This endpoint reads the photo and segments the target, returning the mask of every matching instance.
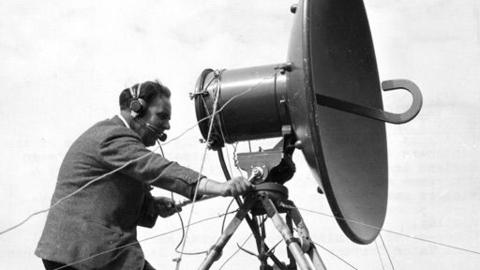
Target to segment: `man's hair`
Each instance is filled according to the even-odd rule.
[[[156,97],[165,97],[169,98],[171,94],[170,90],[165,86],[158,81],[148,81],[141,83],[140,89],[138,98],[142,98],[147,104],[148,107]],[[131,101],[132,101],[133,97],[129,88],[122,90],[122,91],[119,97],[119,104],[121,110],[129,110]],[[140,84],[136,84],[131,87],[135,90],[138,89],[139,85]]]

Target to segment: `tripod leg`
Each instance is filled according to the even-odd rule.
[[[277,209],[272,201],[267,197],[262,197],[261,200],[265,210],[266,210],[268,217],[270,217],[273,223],[276,228],[281,234],[289,249],[295,259],[301,270],[314,270],[310,265],[305,257],[301,248],[299,244],[295,240],[291,231],[280,215]]]
[[[298,233],[302,240],[302,248],[309,256],[313,264],[317,270],[325,270],[326,268],[315,246],[311,240],[309,232],[307,227],[300,213],[297,208],[294,206],[290,208],[290,214],[297,228]]]
[[[316,269],[321,270],[325,270],[326,268],[315,246],[313,244],[308,252],[309,257],[310,257],[312,262]]]
[[[198,269],[201,270],[208,270],[213,264],[216,261],[221,257],[223,249],[231,237],[239,226],[243,220],[247,215],[254,201],[250,199],[250,201],[245,202],[225,229],[221,236],[217,239],[216,243],[212,246],[208,253],[206,257]]]
[[[287,247],[287,255],[289,259],[289,263],[288,266],[289,270],[297,270],[297,265],[295,259],[289,249]],[[290,213],[287,213],[286,216],[286,223],[290,231],[293,231],[293,226],[292,219]]]

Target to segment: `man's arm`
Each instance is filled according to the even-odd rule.
[[[129,162],[131,163],[120,171],[120,172],[146,184],[162,188],[182,195],[192,200],[194,195],[197,181],[201,179],[198,189],[197,195],[207,195],[234,196],[242,194],[251,188],[251,184],[242,177],[235,178],[227,182],[222,183],[209,179],[195,171],[168,160],[161,156],[148,150],[141,142],[137,136],[120,130],[119,134],[111,136],[101,143],[99,149],[102,160],[106,167],[110,170],[117,169]]]
[[[175,205],[175,202],[166,197],[153,197],[149,191],[146,195],[142,208],[142,212],[137,225],[149,228],[154,226],[158,216],[167,217],[175,213],[181,211],[181,207]],[[200,180],[197,192],[199,196],[205,195],[218,196],[236,196],[244,193],[251,188],[251,184],[242,177],[236,177],[225,183],[221,183],[204,177]]]
[[[152,152],[147,149],[136,135],[123,129],[119,129],[118,132],[114,132],[99,145],[99,155],[107,170],[116,169],[128,163],[130,164],[118,172],[124,174],[147,185],[151,185],[171,191],[192,199],[194,192],[196,182],[204,176],[197,172],[182,166],[176,162],[170,161],[158,154]]]

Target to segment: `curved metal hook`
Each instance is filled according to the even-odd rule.
[[[409,80],[403,79],[399,79],[395,80],[390,80],[382,82],[382,87],[383,91],[389,91],[397,89],[403,89],[408,91],[412,96],[412,104],[406,112],[399,114],[387,112],[384,112],[385,116],[387,116],[388,120],[387,122],[395,124],[400,124],[408,122],[416,117],[420,111],[423,103],[423,98],[419,88],[416,84]]]
[[[316,101],[318,105],[320,105],[355,114],[376,120],[377,120],[394,124],[402,124],[408,122],[417,116],[421,109],[423,101],[422,95],[417,85],[411,81],[404,79],[397,79],[395,80],[390,80],[382,82],[382,87],[383,91],[389,91],[397,89],[403,89],[408,91],[412,96],[412,104],[406,112],[402,113],[393,113],[385,111],[381,109],[368,107],[352,103],[338,99],[318,94],[316,94]]]

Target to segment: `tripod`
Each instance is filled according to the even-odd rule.
[[[206,257],[198,269],[205,270],[210,269],[214,262],[221,257],[223,249],[244,219],[246,218],[256,239],[259,252],[258,258],[261,263],[260,270],[290,270],[297,269],[297,263],[301,270],[322,270],[326,269],[313,243],[310,238],[309,232],[300,213],[293,203],[288,200],[288,189],[281,184],[268,182],[266,182],[255,185],[255,190],[245,196],[245,199],[234,217],[209,251]],[[250,219],[249,212],[255,217],[266,214],[272,221],[275,227],[280,233],[288,248],[287,251],[290,262],[287,266],[279,260],[267,246],[264,241],[266,236],[265,231],[264,222],[259,223],[254,220]],[[274,262],[273,266],[268,265],[267,258],[270,258]],[[298,237],[294,237],[293,230],[294,224]],[[282,219],[281,213],[286,213],[286,219]],[[256,226],[251,226],[252,222]]]

